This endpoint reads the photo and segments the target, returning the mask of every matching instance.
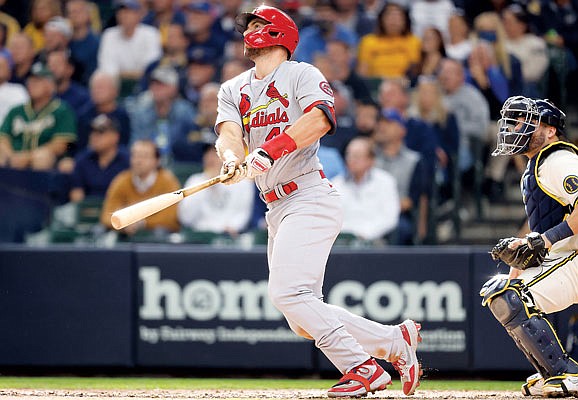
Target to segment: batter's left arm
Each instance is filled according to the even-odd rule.
[[[328,118],[326,111],[318,107],[313,107],[310,111],[303,114],[293,125],[284,131],[288,135],[295,141],[297,150],[298,149],[306,147],[312,144],[334,128],[335,123]]]

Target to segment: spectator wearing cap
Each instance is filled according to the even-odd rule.
[[[100,41],[100,35],[94,32],[91,25],[90,4],[87,0],[68,0],[66,4],[66,15],[70,22],[72,30],[72,36],[69,45],[72,57],[80,69],[76,71],[73,78],[79,81],[79,82],[87,87],[90,77],[97,67],[97,57]]]
[[[198,106],[201,88],[206,84],[217,80],[217,73],[218,69],[215,65],[213,57],[203,49],[199,48],[189,52],[189,64],[187,70],[186,83],[184,89],[185,98],[190,101],[193,105]]]
[[[254,186],[251,181],[246,179],[235,185],[214,185],[192,196],[186,198],[178,204],[178,218],[182,227],[186,227],[195,231],[205,231],[229,235],[234,237],[247,229],[253,208],[254,194]],[[185,187],[197,184],[218,175],[222,164],[217,154],[214,144],[205,142],[203,148],[203,155],[202,159],[203,171],[192,175],[185,181]]]
[[[76,156],[74,168],[71,178],[71,190],[69,196],[71,202],[80,202],[86,197],[95,197],[104,199],[107,189],[116,175],[130,167],[130,158],[127,149],[119,144],[120,135],[118,122],[104,114],[100,114],[91,122],[88,148]]]
[[[161,42],[162,46],[166,45],[168,37],[168,29],[170,25],[177,24],[183,26],[185,25],[185,15],[175,4],[177,0],[152,0],[149,10],[142,20],[143,23],[157,28],[161,35]]]
[[[0,52],[0,99],[3,99],[0,102],[0,125],[8,113],[13,107],[26,103],[29,99],[28,93],[23,85],[10,82],[12,66],[13,62],[8,52]]]
[[[345,151],[346,173],[333,179],[332,181],[340,194],[344,212],[344,218],[341,232],[353,234],[359,239],[377,244],[383,243],[383,239],[397,227],[400,214],[400,203],[396,180],[390,173],[375,166],[375,150],[373,140],[367,137],[358,137],[351,140],[348,144]]]
[[[186,85],[186,79],[188,63],[188,58],[187,51],[189,44],[188,38],[184,31],[184,26],[179,24],[172,24],[167,27],[167,36],[166,41],[163,46],[163,53],[160,59],[154,61],[148,65],[139,83],[141,92],[148,90],[151,74],[158,66],[170,66],[176,70],[179,76],[179,91],[184,97],[184,89]]]
[[[146,139],[154,141],[161,152],[161,159],[164,165],[169,165],[173,157],[171,150],[172,146],[183,126],[194,118],[196,112],[192,105],[187,100],[180,98],[178,91],[179,79],[178,74],[171,66],[160,66],[152,72],[149,90],[127,101],[127,106],[131,120],[131,141]]]
[[[242,11],[242,7],[244,3],[244,0],[228,0],[219,2],[220,6],[218,12],[218,16],[213,27],[218,33],[227,39],[227,41],[233,40],[241,38],[241,36],[235,27],[235,19]],[[287,7],[280,6],[278,7],[287,12],[289,11]]]
[[[218,66],[221,64],[225,48],[225,44],[228,38],[220,32],[216,27],[216,11],[210,2],[206,1],[192,0],[188,0],[183,6],[186,19],[185,31],[189,39],[189,47],[188,51],[190,55],[199,52],[210,58],[212,63]]]
[[[300,40],[293,56],[295,60],[309,63],[313,63],[316,53],[326,53],[326,45],[329,40],[338,40],[343,41],[352,47],[357,46],[357,38],[355,33],[338,22],[338,16],[337,7],[334,0],[317,0],[315,4],[313,24],[302,29],[300,33]]]
[[[202,162],[203,153],[206,142],[214,138],[214,128],[217,116],[217,97],[220,86],[218,83],[212,82],[204,85],[201,90],[196,114],[194,118],[184,124],[172,144],[172,151],[175,161],[193,162],[200,166]]]
[[[180,189],[180,183],[173,173],[161,166],[160,153],[155,143],[149,140],[137,140],[130,146],[130,169],[119,173],[112,181],[107,191],[100,218],[101,224],[112,230],[110,218],[113,212],[119,209],[156,196],[162,194]],[[122,230],[123,235],[131,236],[140,231],[149,231],[163,235],[168,232],[175,232],[179,230],[179,223],[177,217],[177,205],[168,208],[150,216],[146,219],[130,225]]]
[[[60,50],[68,50],[70,41],[72,37],[72,28],[69,21],[65,18],[60,16],[57,16],[52,18],[45,24],[43,32],[44,32],[44,41],[45,45],[41,51],[41,53],[47,54],[53,51]],[[45,58],[40,60],[45,62]]]
[[[30,101],[24,104],[11,109],[0,127],[0,165],[18,169],[50,170],[56,167],[57,160],[65,155],[69,147],[76,139],[76,125],[73,111],[63,102],[55,97],[56,87],[54,77],[48,68],[39,62],[32,66],[30,75],[27,80],[27,85]]]
[[[107,29],[102,34],[98,57],[98,68],[112,75],[118,75],[121,79],[121,84],[126,86],[126,90],[121,90],[121,96],[129,94],[132,90],[132,83],[140,78],[148,64],[159,58],[162,53],[159,30],[154,27],[140,23],[143,10],[139,0],[116,0],[115,5],[118,25]]]
[[[75,67],[70,58],[70,53],[67,48],[60,50],[55,50],[47,54],[47,65],[54,76],[57,88],[56,93],[59,98],[67,103],[75,113],[76,117],[78,112],[90,102],[90,96],[88,90],[79,83],[72,81],[72,77],[74,73]]]
[[[35,56],[36,54],[32,40],[26,33],[17,33],[12,37],[8,43],[8,49],[12,57],[13,62],[12,73],[12,77],[10,81],[14,83],[25,84],[31,68],[34,63]]]
[[[408,148],[405,144],[405,136],[407,132],[406,122],[402,115],[396,109],[384,109],[379,115],[378,122],[372,137],[376,144],[376,166],[390,173],[396,180],[400,201],[400,207],[401,213],[398,228],[398,236],[394,243],[402,245],[411,245],[424,240],[427,232],[428,192],[426,182],[425,164],[420,154]]]
[[[44,28],[45,25],[51,18],[62,15],[61,5],[59,0],[33,0],[30,6],[30,19],[22,31],[32,39],[35,53],[40,51],[45,47]]]
[[[119,123],[120,129],[120,141],[121,145],[128,146],[130,140],[131,128],[130,119],[126,110],[118,101],[119,93],[119,78],[105,72],[97,70],[91,77],[89,84],[90,99],[89,103],[78,112],[79,124],[77,151],[85,149],[88,143],[88,138],[90,131],[90,125],[93,119],[100,114],[105,114]]]
[[[517,4],[513,4],[502,11],[501,16],[506,35],[505,42],[505,47],[507,51],[515,56],[520,62],[522,71],[523,83],[522,95],[534,98],[544,98],[546,86],[542,85],[544,77],[549,65],[549,59],[546,41],[542,38],[529,31],[529,24],[527,15],[521,6]]]

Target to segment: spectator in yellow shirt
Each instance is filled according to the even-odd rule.
[[[403,77],[410,67],[420,61],[421,43],[420,39],[411,33],[410,21],[407,10],[397,3],[387,3],[379,14],[377,22],[377,32],[363,36],[360,42],[358,50],[358,73],[364,78],[392,78]]]

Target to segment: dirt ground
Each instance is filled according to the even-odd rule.
[[[327,398],[325,390],[270,390],[266,391],[240,390],[174,391],[170,390],[126,391],[80,390],[76,391],[50,390],[0,390],[0,399],[33,400],[45,399],[52,400],[103,400],[107,399],[114,400],[127,400],[168,399],[277,399],[285,400],[302,399],[320,399]],[[525,398],[520,392],[490,391],[422,391],[418,389],[414,395],[410,397],[404,396],[400,390],[390,390],[382,391],[369,395],[366,399],[491,399],[499,400],[504,399],[521,399]]]

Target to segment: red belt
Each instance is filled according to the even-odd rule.
[[[263,197],[267,203],[270,203],[278,200],[283,197],[284,197],[297,190],[298,186],[296,182],[292,181],[288,183],[278,186],[274,189],[268,192],[263,194]],[[323,170],[319,170],[319,173],[322,179],[326,178],[325,174],[324,174]],[[285,194],[278,195],[277,191],[281,191]]]

